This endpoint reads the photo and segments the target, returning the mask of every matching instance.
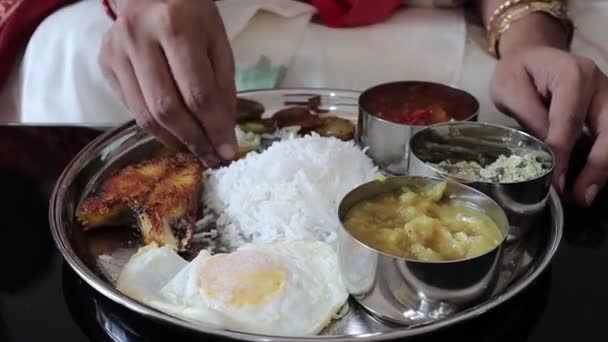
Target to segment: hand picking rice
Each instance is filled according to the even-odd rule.
[[[356,186],[375,179],[379,172],[368,156],[352,142],[345,142],[338,139],[311,135],[276,142],[265,151],[261,153],[252,152],[242,159],[222,168],[205,172],[204,204],[218,214],[217,227],[223,243],[236,247],[246,242],[268,242],[279,239],[311,239],[323,241],[333,245],[336,241],[340,223],[336,213],[340,200]]]

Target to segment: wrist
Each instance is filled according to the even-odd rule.
[[[559,20],[549,15],[538,12],[530,14],[525,17],[513,22],[508,30],[502,34],[498,42],[497,50],[499,55],[503,56],[514,53],[523,49],[540,46],[547,46],[565,50],[569,49],[569,34]]]

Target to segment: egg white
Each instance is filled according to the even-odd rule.
[[[155,242],[141,248],[132,256],[122,269],[116,284],[117,289],[131,298],[164,312],[182,317],[182,313],[191,309],[172,298],[164,297],[161,293],[161,289],[181,271],[189,266],[188,262],[178,255],[171,247],[165,246],[159,247]],[[200,307],[195,314],[199,317],[204,317],[203,323],[213,328],[225,328],[224,321],[220,314],[212,310]],[[198,255],[202,259],[211,255],[204,251]]]
[[[301,240],[246,245],[231,254],[220,254],[212,256],[204,250],[190,263],[176,261],[179,255],[166,251],[158,252],[159,247],[153,247],[137,254],[125,265],[118,283],[118,289],[138,300],[164,311],[191,321],[218,326],[227,329],[244,332],[286,336],[314,335],[320,332],[342,308],[349,296],[339,273],[337,255],[327,243]],[[166,264],[171,266],[157,268],[163,258],[167,258]],[[144,265],[156,266],[150,269]]]
[[[165,285],[181,270],[188,265],[187,261],[180,257],[174,250],[167,246],[159,247],[154,243],[139,249],[129,260],[124,266],[120,274],[116,284],[117,289],[126,294],[134,299],[144,302],[150,298],[154,298],[158,297],[160,289]]]

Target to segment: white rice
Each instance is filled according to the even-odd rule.
[[[378,171],[368,156],[352,142],[345,142],[335,138],[328,138],[312,135],[290,139],[275,143],[262,153],[253,152],[227,167],[205,171],[204,196],[204,204],[219,215],[217,226],[223,244],[237,247],[246,242],[268,242],[279,239],[312,239],[335,244],[340,223],[337,216],[337,208],[342,197],[355,187],[376,178]]]

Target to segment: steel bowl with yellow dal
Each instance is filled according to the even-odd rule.
[[[495,248],[503,240],[503,234],[495,222],[484,213],[468,206],[463,201],[447,199],[445,195],[447,184],[445,181],[417,186],[404,186],[398,189],[369,198],[355,205],[349,210],[344,219],[344,226],[357,240],[379,251],[395,256],[413,260],[426,261],[447,261],[471,258],[481,255]]]

